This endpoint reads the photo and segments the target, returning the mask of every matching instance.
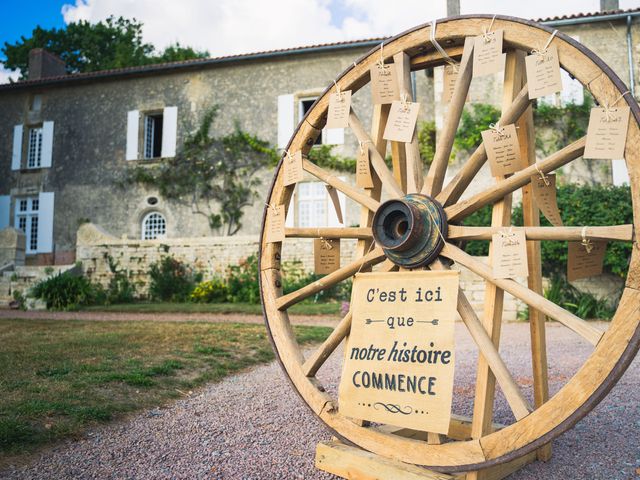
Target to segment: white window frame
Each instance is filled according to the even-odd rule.
[[[324,182],[315,182],[311,181],[298,183],[295,191],[293,207],[287,216],[287,226],[291,227],[295,226],[303,228],[317,228],[339,226],[334,205]],[[338,192],[338,196],[343,217],[346,225],[346,198],[342,192]],[[345,177],[339,177],[341,180],[346,181]],[[304,191],[310,189],[312,191]]]
[[[166,217],[161,213],[155,210],[147,213],[143,218],[141,224],[141,240],[153,240],[166,238],[167,224]],[[148,222],[154,222],[154,225],[148,225]]]
[[[26,254],[34,254],[38,252],[38,247],[39,237],[38,233],[39,229],[40,200],[38,196],[32,196],[28,197],[17,197],[15,200],[14,226],[25,234],[26,240]]]
[[[156,131],[156,122],[159,116],[162,118],[162,122],[164,123],[164,112],[148,112],[143,114],[143,147],[142,158],[147,159],[162,158],[162,152],[157,156],[153,154]]]
[[[42,164],[43,142],[43,125],[35,126],[28,127],[27,140],[27,162],[26,169],[32,169],[41,168]]]
[[[312,101],[312,105],[319,97],[319,95],[312,95],[310,96],[303,96],[298,98],[298,120],[297,125],[301,122],[305,115],[304,107],[303,102]],[[325,144],[325,133],[326,129],[323,129],[316,142],[318,142],[313,145],[320,145]]]

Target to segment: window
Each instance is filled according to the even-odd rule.
[[[27,159],[27,168],[40,168],[42,163],[43,130],[41,126],[39,127],[33,127],[29,128],[28,138]]]
[[[162,156],[162,142],[163,120],[163,113],[149,114],[144,116],[144,159],[159,158]]]
[[[26,253],[36,253],[38,249],[38,234],[39,212],[39,197],[27,197],[16,199],[15,224],[26,236]]]
[[[299,122],[301,121],[314,103],[318,97],[314,97],[312,98],[306,98],[300,99],[299,104]],[[322,134],[317,137],[315,144],[316,145],[322,144]]]
[[[287,216],[288,226],[293,226],[297,223],[298,227],[315,227],[338,226],[340,225],[333,203],[323,182],[302,182],[297,185],[294,207],[295,211],[292,217]],[[338,192],[338,196],[342,213],[346,216],[346,198],[342,192]]]
[[[142,240],[152,240],[166,237],[166,221],[163,215],[157,212],[151,212],[144,217],[142,223]]]

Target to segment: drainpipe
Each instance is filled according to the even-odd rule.
[[[629,14],[627,17],[627,49],[628,57],[629,71],[630,91],[633,98],[635,98],[635,77],[633,61],[633,57],[632,44],[633,46],[631,28],[632,22],[632,18]]]

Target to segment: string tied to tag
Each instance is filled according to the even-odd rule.
[[[500,125],[498,121],[497,123],[491,123],[489,126],[491,130],[493,130],[496,135],[501,136],[499,137],[505,136],[505,128]]]
[[[559,30],[554,30],[548,39],[546,43],[542,49],[534,49],[530,52],[533,54],[540,55],[544,55],[547,51],[551,43],[558,31]]]
[[[445,50],[437,41],[435,37],[436,33],[436,28],[437,22],[435,19],[431,22],[430,37],[430,42],[442,56],[448,64],[454,67],[454,71],[456,72],[458,71],[459,63],[449,56]]]
[[[322,249],[329,250],[333,249],[333,246],[331,242],[325,238],[324,237],[320,237],[321,247]]]
[[[343,101],[343,93],[340,88],[335,79],[334,81],[333,81],[336,88],[336,92],[337,98],[338,101],[341,102]]]
[[[499,232],[501,237],[504,241],[503,243],[507,246],[518,245],[518,242],[516,238],[516,234],[513,230],[513,226],[510,226],[508,230],[502,230]]]
[[[380,45],[380,57],[378,61],[377,62],[378,68],[388,68],[388,65],[385,65],[385,61],[384,57],[383,48],[384,44],[382,42]]]
[[[537,163],[534,163],[534,166],[539,175],[541,180],[544,182],[545,186],[550,186],[550,182],[548,177],[539,167]]]
[[[289,161],[293,161],[293,157],[290,151],[290,150],[286,149],[288,150],[285,150],[285,152],[287,156]]]
[[[610,104],[605,102],[603,108],[606,122],[612,122],[615,118],[615,113],[616,111],[614,107],[620,100],[624,98],[624,96],[630,93],[630,91],[626,91],[617,98],[614,102]]]
[[[586,237],[586,232],[587,228],[585,225],[582,229],[581,233],[582,239],[581,244],[585,249],[588,255],[589,254],[591,253],[594,247],[593,242],[592,244],[591,240]]]
[[[488,29],[486,26],[483,30],[483,32],[482,36],[486,44],[487,43],[491,42],[491,37],[492,29],[496,16],[497,15],[494,15],[490,23]]]
[[[365,151],[365,145],[366,145],[372,142],[369,140],[364,141],[358,140],[360,153],[362,155],[364,155]]]
[[[411,107],[408,94],[405,92],[403,92],[400,97],[400,101],[401,105],[400,104],[401,110],[405,113],[409,111]]]
[[[270,209],[271,209],[272,214],[275,216],[279,215],[279,211],[276,206],[273,205],[269,203],[265,203],[266,206]]]

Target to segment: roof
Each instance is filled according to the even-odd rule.
[[[357,40],[327,43],[233,55],[194,59],[175,62],[105,70],[44,78],[35,80],[26,80],[5,84],[0,84],[0,91],[23,89],[34,87],[52,86],[74,82],[80,83],[105,78],[131,77],[156,73],[179,70],[198,69],[219,64],[282,57],[292,55],[333,51],[346,49],[372,47],[391,37],[373,37],[373,38]],[[623,16],[631,14],[640,14],[640,8],[633,9],[591,12],[535,19],[538,23],[559,24],[568,21],[595,19],[602,17]]]

